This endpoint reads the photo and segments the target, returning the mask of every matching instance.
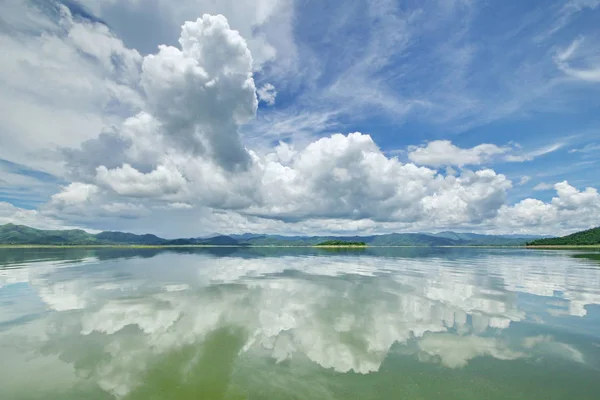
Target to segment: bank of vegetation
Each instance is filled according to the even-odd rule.
[[[600,227],[578,232],[562,237],[537,239],[527,242],[527,246],[589,246],[600,245]]]

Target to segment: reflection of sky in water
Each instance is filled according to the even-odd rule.
[[[163,252],[146,250],[113,251],[66,250],[17,254],[18,250],[0,250],[0,293],[0,354],[6,361],[1,370],[0,387],[19,387],[33,374],[40,374],[39,387],[95,385],[117,397],[144,398],[143,388],[154,365],[175,365],[176,375],[190,373],[204,364],[221,365],[229,375],[234,365],[254,368],[269,359],[275,383],[288,370],[304,364],[306,371],[319,367],[335,372],[364,375],[380,371],[384,363],[392,357],[459,370],[482,356],[497,360],[526,360],[541,369],[547,360],[558,360],[598,372],[600,365],[600,263],[570,257],[569,253],[519,250],[427,249],[405,249],[334,252],[264,250]],[[211,347],[223,349],[210,356]]]

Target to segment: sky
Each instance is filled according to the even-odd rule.
[[[564,234],[600,225],[600,183],[600,0],[531,1],[453,0],[425,1],[356,0],[336,1],[291,0],[3,0],[0,22],[0,110],[0,224],[11,222],[46,229],[75,228],[153,233],[166,237],[192,237],[215,233],[245,233],[366,235],[393,232],[434,232],[446,230],[511,234]]]

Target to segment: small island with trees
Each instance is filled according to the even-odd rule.
[[[365,247],[368,245],[364,242],[354,241],[332,240],[328,240],[323,242],[322,242],[315,245],[315,247]]]

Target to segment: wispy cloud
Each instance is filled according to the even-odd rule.
[[[535,8],[514,16],[510,29],[502,28],[505,34],[488,36],[476,28],[476,23],[486,23],[493,30],[498,22],[475,2],[444,2],[422,3],[415,7],[399,7],[395,1],[381,0],[372,2],[356,1],[344,5],[343,11],[332,4],[329,16],[322,15],[301,18],[296,40],[305,66],[301,75],[280,77],[282,86],[289,86],[297,79],[304,80],[296,93],[295,106],[301,105],[304,111],[330,113],[332,119],[356,122],[374,118],[387,118],[399,124],[411,119],[439,127],[448,133],[458,133],[511,116],[522,118],[532,111],[563,112],[572,108],[573,103],[563,89],[565,84],[564,73],[555,63],[556,45],[550,42],[537,43],[529,39],[533,33],[545,31],[554,24],[559,15],[570,15],[597,7],[590,2],[573,1],[566,6],[557,2],[548,7]],[[561,62],[575,76],[590,80],[596,79],[594,69],[574,69],[565,59]],[[286,113],[273,113],[272,120],[284,117]],[[563,25],[568,25],[572,19],[564,19]],[[284,104],[278,111],[286,110]],[[309,8],[308,15],[315,11]]]
[[[600,82],[600,50],[596,45],[586,51],[580,51],[585,37],[579,37],[572,42],[566,49],[557,53],[554,59],[557,67],[567,75],[575,79],[593,82]],[[572,62],[577,62],[582,66],[578,67],[572,66]]]
[[[591,143],[579,148],[573,148],[569,150],[569,153],[589,153],[593,152],[600,151],[600,144],[596,143]]]
[[[600,6],[600,0],[569,0],[569,1],[552,4],[549,8],[553,14],[552,18],[549,18],[550,22],[549,26],[540,33],[534,37],[534,42],[539,43],[550,38],[562,29],[569,25],[579,13],[585,10],[593,10]],[[545,3],[543,7],[548,7]]]
[[[556,143],[551,145],[540,148],[521,154],[511,154],[507,155],[504,159],[509,162],[522,162],[531,161],[538,157],[543,156],[556,151],[560,149],[564,146],[564,143]]]
[[[301,146],[307,144],[314,139],[325,132],[333,132],[341,125],[337,118],[338,112],[334,110],[327,111],[307,110],[292,108],[282,110],[265,111],[259,110],[257,119],[250,124],[242,127],[243,141],[254,148],[258,147],[268,149],[272,148],[273,143],[283,140],[293,142]]]
[[[527,184],[531,179],[531,177],[529,176],[522,176],[519,182],[519,186],[520,184],[521,186]]]

